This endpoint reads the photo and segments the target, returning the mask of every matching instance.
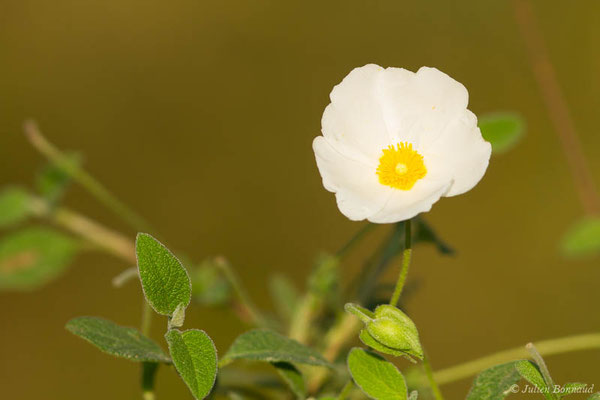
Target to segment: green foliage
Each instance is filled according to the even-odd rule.
[[[276,306],[279,317],[285,322],[289,322],[299,303],[299,295],[293,284],[285,277],[281,275],[275,275],[269,280],[270,285],[269,286],[270,292],[274,305]]]
[[[499,154],[507,152],[515,146],[523,136],[525,125],[523,120],[517,113],[494,113],[481,116],[478,124],[483,137],[486,141],[490,142],[492,146],[493,154]]]
[[[120,326],[108,320],[97,317],[79,317],[69,321],[66,325],[66,329],[97,347],[102,351],[111,355],[139,362],[158,362],[169,363],[170,359],[156,343],[133,328]]]
[[[23,221],[30,215],[30,195],[24,190],[17,187],[9,187],[0,192],[0,228],[10,227]]]
[[[232,289],[230,284],[223,276],[213,259],[207,259],[197,267],[193,269],[190,275],[192,286],[193,299],[197,302],[204,305],[213,306],[221,305],[226,303],[230,300],[232,293]]]
[[[298,399],[306,399],[306,385],[302,374],[293,364],[285,362],[276,362],[272,364],[276,369],[281,378],[284,380]]]
[[[373,399],[380,400],[405,400],[408,398],[407,387],[403,376],[395,366],[378,355],[367,350],[357,348],[353,348],[349,353],[347,362],[349,370],[356,385],[368,396]]]
[[[454,249],[438,236],[434,229],[421,217],[417,217],[414,221],[415,231],[413,235],[413,243],[430,243],[434,244],[439,252],[446,255],[451,255],[455,253]]]
[[[240,359],[271,362],[284,362],[305,364],[323,366],[330,366],[330,364],[316,351],[296,341],[283,336],[276,332],[264,329],[256,329],[244,333],[237,337],[221,361],[221,365],[223,366],[235,360]]]
[[[553,393],[553,388],[545,380],[537,365],[536,365],[530,361],[524,360],[516,362],[515,367],[519,373],[522,378],[526,380],[533,385],[543,394],[546,399],[551,400],[555,399],[555,396],[551,393]]]
[[[403,351],[399,350],[386,346],[379,342],[365,329],[362,329],[359,335],[359,339],[367,346],[381,353],[387,354],[395,356],[399,356],[407,358],[410,362],[416,363],[416,360],[407,354]]]
[[[596,216],[589,216],[580,220],[573,225],[562,239],[561,248],[563,254],[570,257],[590,256],[591,255],[600,254],[600,217]]]
[[[171,316],[182,303],[185,308],[189,303],[191,298],[191,283],[186,270],[175,256],[163,245],[151,236],[147,234],[140,233],[137,237],[136,244],[137,263],[144,293],[147,301],[156,312],[160,314]]]
[[[511,393],[511,388],[519,381],[521,377],[515,366],[516,362],[509,362],[509,363],[498,365],[485,370],[478,375],[473,384],[467,397],[467,400],[499,400],[504,399],[507,395]]]
[[[209,336],[203,331],[194,329],[182,332],[175,329],[167,331],[166,337],[169,347],[169,351],[174,364],[178,372],[196,399],[202,399],[207,397],[215,383],[217,372],[217,353],[213,342]]]
[[[56,231],[48,228],[35,227],[21,230],[4,236],[0,242],[0,290],[31,290],[49,282],[59,276],[68,266],[79,248],[79,244],[71,238]]]
[[[65,172],[65,167],[54,163],[50,163],[43,167],[36,177],[35,186],[42,197],[52,204],[60,200],[71,181],[71,175]],[[82,163],[82,158],[80,154],[76,153],[66,153],[62,160],[64,165],[68,165],[70,170],[80,167]]]

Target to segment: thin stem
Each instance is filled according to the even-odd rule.
[[[136,264],[136,260],[134,243],[123,235],[115,231],[109,229],[82,215],[63,207],[57,208],[52,208],[43,200],[32,196],[30,200],[30,209],[37,217],[47,218],[55,224],[64,228],[84,238],[91,243],[100,248],[132,264]]]
[[[222,272],[224,276],[230,283],[239,300],[241,306],[254,324],[258,326],[268,326],[268,321],[257,308],[252,301],[241,284],[235,272],[231,267],[228,261],[222,257],[217,257],[215,264]]]
[[[403,251],[403,255],[401,271],[392,296],[390,301],[390,305],[395,306],[397,305],[401,295],[406,279],[411,260],[412,249],[411,244],[411,220],[407,220],[405,223],[405,247]]]
[[[443,396],[434,376],[429,357],[425,353],[423,361],[423,366],[428,380],[430,385],[430,388],[436,400],[443,400]]]
[[[98,181],[86,171],[77,165],[73,164],[60,150],[45,138],[34,121],[26,121],[24,125],[24,130],[25,134],[32,146],[50,161],[55,164],[109,209],[122,218],[134,229],[150,231],[152,230],[146,222],[136,213],[119,200]]]
[[[348,396],[354,387],[352,380],[348,381],[341,391],[337,398],[337,400],[345,400]]]
[[[527,0],[513,0],[515,16],[527,49],[534,75],[542,94],[549,116],[561,143],[574,182],[581,202],[585,212],[592,215],[600,212],[600,197],[596,188],[593,176],[586,160],[585,155],[566,102],[562,93],[560,86],[532,8],[531,3]]]
[[[482,371],[495,365],[519,359],[529,358],[529,353],[526,347],[520,347],[503,351],[455,366],[434,372],[434,376],[437,382],[441,385],[453,382],[473,376]],[[535,346],[541,355],[547,356],[581,350],[600,349],[600,334],[592,333],[572,336],[535,342]]]
[[[144,300],[141,323],[141,331],[143,335],[148,336],[150,332],[151,324],[153,313],[153,311],[149,304]]]

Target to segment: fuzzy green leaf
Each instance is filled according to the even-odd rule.
[[[485,370],[478,375],[473,384],[467,397],[467,400],[500,400],[505,398],[520,379],[520,375],[515,366],[516,362],[509,362],[509,363],[498,365]]]
[[[348,367],[352,377],[357,386],[368,396],[373,399],[380,400],[406,400],[408,396],[406,384],[404,377],[395,366],[378,355],[367,350],[357,348],[353,348],[348,355]]]
[[[283,336],[281,334],[265,329],[256,329],[244,333],[237,337],[221,361],[222,365],[226,365],[234,360],[241,359],[271,362],[285,362],[324,366],[330,366],[330,364],[316,351],[296,341]]]
[[[306,399],[306,386],[303,377],[301,373],[293,364],[285,362],[276,362],[272,364],[276,369],[281,378],[284,380],[298,399]]]
[[[576,257],[600,254],[600,217],[589,216],[580,220],[572,226],[562,240],[561,247],[563,254],[570,257]]]
[[[198,330],[189,330],[182,332],[175,329],[167,331],[166,337],[169,347],[169,351],[174,364],[178,372],[196,399],[203,399],[208,395],[214,385],[217,373],[217,356],[216,349],[212,340],[204,331]]]
[[[163,245],[151,236],[147,234],[140,233],[137,237],[136,244],[137,263],[144,293],[147,301],[157,313],[171,316],[181,303],[184,309],[189,304],[191,297],[191,283],[186,270],[176,257]]]
[[[520,376],[536,387],[543,394],[546,399],[550,400],[554,399],[553,392],[553,388],[549,387],[547,383],[544,379],[542,374],[538,368],[535,364],[527,360],[523,360],[516,363],[515,366],[516,370],[519,372]]]
[[[38,287],[56,278],[66,269],[79,248],[79,244],[69,237],[51,229],[38,227],[24,229],[3,237],[0,241],[0,290],[30,290]]]
[[[156,343],[133,328],[120,326],[108,320],[97,317],[79,317],[69,321],[66,325],[66,329],[97,347],[102,351],[111,355],[139,362],[158,362],[169,363],[170,359]]]
[[[483,137],[486,141],[490,142],[492,146],[493,154],[497,154],[504,153],[513,148],[518,142],[524,134],[524,122],[520,116],[514,113],[494,113],[481,116],[478,124]]]
[[[16,225],[26,219],[30,213],[30,196],[26,191],[16,187],[11,187],[3,190],[0,194],[0,228]]]

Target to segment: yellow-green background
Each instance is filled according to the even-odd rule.
[[[230,258],[258,303],[267,308],[266,279],[274,271],[287,273],[300,286],[317,251],[337,249],[359,226],[339,214],[332,195],[322,188],[310,143],[319,132],[321,115],[330,91],[352,68],[371,62],[415,70],[422,65],[438,67],[466,85],[470,93],[470,108],[477,113],[515,109],[527,119],[527,136],[513,152],[493,159],[484,180],[467,195],[440,201],[428,216],[443,237],[459,250],[456,258],[441,257],[430,247],[417,248],[410,276],[422,284],[407,306],[436,367],[443,367],[532,340],[600,330],[599,260],[565,261],[556,250],[559,237],[582,212],[562,152],[537,87],[508,1],[384,1],[376,0],[266,1],[0,0],[0,183],[29,182],[42,160],[25,142],[19,128],[24,118],[35,117],[47,135],[61,147],[85,152],[87,168],[154,224],[168,245],[199,258],[222,253]],[[106,356],[64,330],[65,321],[77,315],[99,315],[123,324],[138,325],[142,302],[138,285],[112,289],[110,278],[129,266],[106,255],[85,254],[63,278],[34,293],[0,293],[0,397],[7,399],[138,399],[138,365]],[[598,118],[600,94],[600,1],[533,1],[550,54],[597,183],[600,178]],[[557,382],[580,381],[600,386],[599,351],[551,357],[547,359]],[[186,326],[203,328],[213,337],[221,354],[243,328],[232,315],[195,307],[189,310]],[[74,189],[67,204],[131,235],[135,234],[80,189]],[[190,398],[187,389],[169,369],[162,369],[158,382],[158,399]],[[354,253],[354,260],[344,266],[344,278],[353,277],[359,262],[389,227],[384,227]],[[464,397],[469,381],[443,387],[451,400]],[[166,322],[155,319],[154,338],[160,340]]]

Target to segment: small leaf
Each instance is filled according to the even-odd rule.
[[[399,356],[404,357],[414,364],[417,361],[409,355],[403,351],[391,348],[384,345],[380,343],[364,328],[359,335],[359,339],[366,345],[374,350],[378,351],[378,352],[395,356]]]
[[[16,187],[11,187],[3,190],[0,194],[0,228],[9,227],[18,224],[27,218],[30,213],[30,196],[26,191]]]
[[[563,254],[569,257],[579,257],[600,254],[600,217],[589,216],[580,220],[573,226],[569,230],[562,240],[561,247]]]
[[[520,376],[536,387],[544,396],[546,399],[551,400],[555,398],[552,394],[553,388],[549,387],[545,381],[542,374],[538,368],[535,364],[531,362],[526,360],[522,360],[515,364],[516,370],[519,372]]]
[[[500,400],[504,398],[515,390],[517,391],[520,389],[516,385],[520,379],[520,375],[515,366],[516,362],[509,362],[509,363],[498,365],[485,370],[478,375],[473,384],[467,397],[467,400]]]
[[[289,322],[299,302],[299,296],[297,290],[289,279],[281,275],[276,275],[271,277],[269,287],[271,296],[276,307],[279,317],[285,322]]]
[[[418,398],[418,392],[415,390],[413,390],[410,394],[408,398],[408,400],[417,400]]]
[[[181,327],[183,324],[185,320],[185,310],[186,306],[182,303],[178,305],[169,321],[169,330],[173,327]]]
[[[98,348],[102,351],[111,355],[128,359],[133,361],[144,362],[158,362],[169,363],[170,359],[156,343],[133,328],[120,326],[106,319],[95,317],[79,317],[69,321],[66,325],[66,329],[72,333],[84,339]]]
[[[348,367],[354,381],[361,390],[369,397],[376,400],[406,400],[408,397],[407,389],[404,377],[394,365],[372,352],[358,348],[353,348],[348,355]]]
[[[60,166],[55,163],[51,163],[44,166],[37,176],[36,179],[35,185],[39,193],[50,203],[56,203],[63,195],[71,180],[71,174],[65,172],[65,167],[68,166],[69,170],[76,170],[82,163],[82,158],[80,154],[76,153],[69,153],[64,155],[61,161],[61,163],[65,165]]]
[[[293,340],[283,336],[278,333],[264,329],[256,329],[244,333],[237,337],[221,361],[221,365],[226,365],[234,360],[241,359],[271,362],[285,362],[324,366],[330,366],[330,363],[325,360],[318,352]]]
[[[29,290],[39,287],[58,277],[68,266],[79,248],[78,244],[71,238],[56,231],[46,228],[27,228],[4,237],[0,242],[0,290],[6,289]]]
[[[191,274],[192,288],[192,292],[194,300],[203,305],[215,306],[224,304],[230,300],[232,292],[230,284],[223,276],[219,269],[215,264],[214,259],[208,259],[203,261],[200,265],[192,270]]]
[[[441,239],[430,225],[421,217],[417,217],[415,220],[415,232],[413,240],[415,244],[421,242],[434,244],[439,252],[446,255],[451,255],[455,253],[454,249]]]
[[[150,305],[157,313],[171,316],[181,303],[186,308],[191,298],[191,284],[186,270],[175,256],[164,246],[150,235],[141,233],[137,235],[136,250],[139,273],[145,297]]]
[[[178,372],[196,399],[202,399],[207,397],[215,383],[217,372],[217,356],[216,349],[212,340],[204,331],[194,329],[182,332],[175,329],[167,331],[166,338],[173,363]]]
[[[520,116],[514,113],[494,113],[481,116],[478,124],[483,137],[486,141],[490,142],[492,146],[493,154],[499,154],[504,153],[513,148],[518,142],[524,134],[524,122]]]
[[[292,364],[285,362],[277,362],[272,364],[276,369],[278,373],[281,377],[288,385],[292,391],[298,399],[306,399],[306,387],[303,376],[299,370]]]
[[[363,323],[368,324],[371,320],[375,318],[375,314],[369,310],[357,304],[353,303],[346,303],[344,307],[345,311],[355,316],[360,319]]]

